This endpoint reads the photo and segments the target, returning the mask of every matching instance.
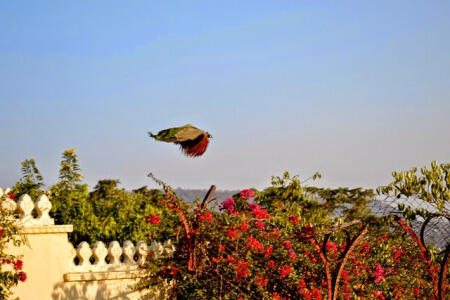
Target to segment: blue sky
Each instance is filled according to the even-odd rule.
[[[93,186],[99,179],[118,178],[127,189],[149,184],[146,174],[151,171],[176,187],[207,188],[212,183],[223,189],[267,186],[271,175],[278,175],[286,170],[305,178],[317,171],[324,174],[318,185],[327,186],[374,187],[389,182],[391,171],[426,165],[433,160],[450,162],[450,1],[113,1],[0,1],[0,174],[0,187],[10,187],[20,176],[20,161],[33,156],[49,185],[57,181],[59,158],[64,149],[76,147],[86,182]],[[182,156],[176,146],[152,141],[145,132],[191,123],[212,133],[215,137],[205,155],[195,160]]]

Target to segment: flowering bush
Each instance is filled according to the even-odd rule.
[[[20,246],[23,242],[20,237],[13,212],[8,208],[7,201],[14,201],[15,195],[10,192],[5,195],[0,196],[0,299],[6,299],[12,295],[11,289],[20,282],[24,282],[27,278],[26,273],[22,271],[23,267],[23,262],[18,257],[8,254],[6,247],[10,245]]]
[[[420,250],[390,216],[380,218],[369,213],[348,190],[331,192],[325,191],[329,201],[317,197],[317,189],[310,193],[296,177],[291,178],[287,174],[272,179],[273,186],[261,192],[254,190],[244,190],[239,194],[222,202],[217,209],[208,209],[208,197],[202,202],[190,207],[173,193],[171,187],[156,179],[166,192],[168,198],[160,203],[164,213],[157,226],[174,226],[176,251],[173,256],[160,258],[150,255],[146,266],[149,276],[142,284],[141,288],[167,280],[173,283],[172,295],[178,299],[332,299],[335,294],[338,299],[370,298],[377,299],[403,299],[426,298],[433,294],[433,272],[437,272],[438,261],[427,261]],[[338,206],[348,222],[343,225],[344,219],[333,216],[337,211]],[[354,201],[356,206],[342,210],[342,202],[348,203]],[[354,193],[372,198],[373,192],[363,193],[359,188]],[[346,196],[343,201],[335,200],[342,196],[342,191]],[[174,215],[178,217],[178,223],[173,224]],[[167,225],[165,218],[170,216],[171,220]],[[166,237],[158,236],[162,241]]]

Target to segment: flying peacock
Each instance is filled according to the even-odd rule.
[[[179,127],[170,128],[162,130],[155,135],[148,131],[149,136],[159,141],[160,141],[178,144],[185,155],[193,157],[197,157],[202,155],[206,150],[209,143],[209,139],[213,137],[207,132],[198,128],[197,128],[190,124],[189,124]]]

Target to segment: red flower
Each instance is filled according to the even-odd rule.
[[[231,239],[232,238],[236,238],[238,236],[238,232],[233,230],[231,227],[227,229],[227,237]]]
[[[205,212],[201,213],[198,217],[199,222],[205,222],[203,221],[209,222],[213,222],[213,216],[211,212]]]
[[[250,274],[248,272],[249,264],[248,262],[241,260],[235,265],[237,266],[236,273],[236,277],[240,278],[245,277],[246,277]]]
[[[296,225],[294,224],[299,224],[300,220],[299,222],[299,217],[295,215],[290,217],[289,216],[289,220],[292,224]]]
[[[399,259],[402,255],[406,255],[407,253],[403,250],[401,246],[398,246],[396,250],[394,251],[393,255],[393,259],[395,263],[399,263],[400,260]]]
[[[268,279],[263,278],[265,277],[256,276],[256,280],[258,285],[262,287],[263,287],[267,286],[268,282]]]
[[[263,248],[262,244],[256,239],[251,236],[248,239],[248,244],[247,242],[246,248],[252,249],[255,250],[262,250]]]
[[[270,268],[274,268],[276,265],[276,263],[272,260],[270,260],[267,264]]]
[[[264,256],[266,257],[270,257],[268,256],[272,255],[273,251],[273,249],[270,245],[266,245],[264,249]]]
[[[219,245],[219,251],[224,251],[225,249],[226,248],[222,245]]]
[[[270,217],[270,216],[266,210],[259,207],[255,208],[256,209],[251,210],[251,212],[255,218],[260,219],[269,219]]]
[[[305,279],[301,279],[299,282],[299,283],[297,287],[299,289],[301,289],[306,288],[306,284],[304,280]]]
[[[25,272],[21,272],[18,274],[18,278],[21,282],[25,282],[27,278],[27,274]]]
[[[235,261],[234,257],[232,255],[228,255],[226,258],[228,262],[229,261],[230,263],[234,263]]]
[[[174,266],[170,267],[170,275],[175,276],[179,273],[180,269],[177,267],[172,267]]]
[[[282,278],[285,278],[286,277],[293,272],[293,271],[289,265],[287,265],[283,266],[283,267],[279,269],[279,272]]]
[[[149,223],[155,225],[159,223],[160,221],[160,217],[157,215],[148,215],[150,216],[146,216],[146,223]]]
[[[349,275],[347,271],[345,270],[343,270],[342,273],[342,278],[345,284],[346,282],[346,285],[349,281]]]
[[[340,248],[340,252],[343,253],[345,252],[347,246],[347,242],[344,242]]]
[[[331,242],[327,242],[326,245],[326,249],[329,251],[337,251],[337,245],[335,243]]]
[[[248,199],[254,196],[255,194],[255,192],[254,191],[250,189],[245,189],[247,190],[242,190],[240,193],[241,198],[246,200],[247,199]]]
[[[247,224],[241,224],[237,226],[237,229],[243,231],[247,231],[249,227],[249,225]]]
[[[7,193],[6,196],[11,199],[14,200],[15,200],[16,196],[15,198],[15,194],[10,191],[10,192]]]
[[[2,229],[0,229],[0,236],[1,238],[4,234],[4,230]]]
[[[23,266],[23,261],[19,259],[15,261],[14,264],[14,269],[17,270],[22,270]]]
[[[314,229],[308,224],[302,228],[301,233],[305,236],[310,236],[314,234]]]
[[[382,292],[378,291],[374,291],[372,292],[374,296],[374,297],[379,299],[381,300],[385,300],[385,298]]]
[[[277,230],[276,228],[273,228],[272,232],[272,236],[276,239],[278,239],[280,235]]]
[[[290,249],[292,246],[291,242],[289,241],[284,241],[282,242],[284,246],[286,249]]]
[[[314,297],[315,300],[322,300],[322,295],[320,290],[316,288],[314,288],[311,292],[313,297]]]

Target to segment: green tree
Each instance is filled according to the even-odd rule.
[[[34,158],[26,159],[21,162],[22,167],[21,170],[22,174],[22,178],[14,185],[13,189],[13,193],[18,197],[24,194],[27,194],[34,198],[45,192],[42,188],[44,187],[43,178],[39,170],[36,165]]]

